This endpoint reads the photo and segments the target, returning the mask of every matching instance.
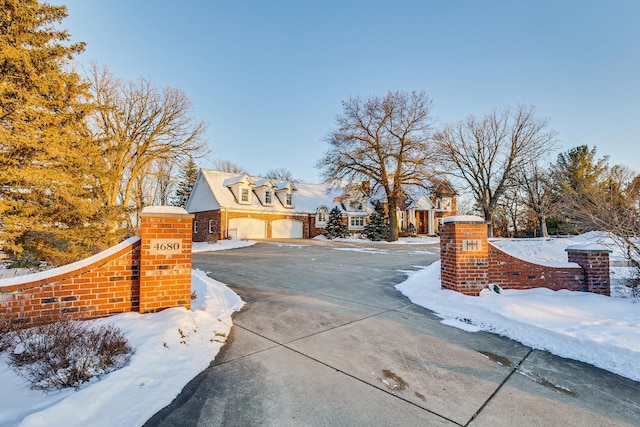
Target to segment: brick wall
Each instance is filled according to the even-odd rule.
[[[441,254],[441,285],[443,289],[451,289],[469,295],[479,295],[480,291],[489,285],[486,268],[488,261],[488,251],[486,225],[476,223],[476,220],[467,219],[448,223],[442,229],[440,234]]]
[[[564,289],[576,291],[586,291],[606,295],[610,293],[609,256],[610,251],[605,248],[592,246],[567,248],[568,262],[578,265],[562,267],[555,267],[532,263],[509,255],[489,242],[487,238],[487,226],[481,217],[454,217],[447,218],[441,229],[441,288],[454,290],[469,295],[479,295],[480,291],[489,284],[496,284],[505,289],[527,289],[541,287],[557,290]]]
[[[582,266],[585,272],[584,281],[585,291],[610,296],[610,279],[609,256],[610,251],[599,247],[588,247],[584,248],[574,247],[569,247],[567,250],[569,262],[574,262]]]
[[[139,275],[140,257],[140,238],[131,238],[108,250],[82,261],[55,269],[31,275],[0,280],[0,317],[22,324],[30,324],[65,313],[75,318],[93,318],[118,313],[138,310],[140,285]]]
[[[583,268],[579,266],[571,267],[552,267],[531,263],[509,255],[489,242],[489,262],[487,270],[489,283],[496,284],[505,289],[528,289],[540,287],[545,287],[554,290],[566,289],[576,291],[585,291],[584,274]]]
[[[54,269],[30,275],[0,280],[0,318],[23,325],[40,323],[64,314],[76,318],[86,319],[133,311],[147,312],[180,305],[189,308],[191,289],[191,250],[192,216],[180,208],[144,208],[142,215],[141,237],[131,238],[103,252],[81,261]]]
[[[317,216],[313,215],[309,217],[309,238],[313,239],[314,238],[321,235],[325,235],[327,230],[323,227],[316,227],[316,217]]]
[[[227,237],[222,233],[221,220],[221,214],[220,210],[212,210],[210,211],[196,212],[193,222],[197,224],[197,232],[193,232],[193,242],[215,242]],[[210,234],[209,230],[210,220],[212,225]]]
[[[191,279],[191,270],[192,264],[191,255],[193,215],[181,209],[185,213],[167,213],[160,209],[156,210],[145,208],[141,214],[140,292],[141,296],[139,309],[141,313],[157,311],[167,307],[180,306],[190,309]]]

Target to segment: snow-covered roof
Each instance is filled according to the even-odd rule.
[[[297,189],[296,185],[289,181],[277,181],[275,182],[277,190],[282,190],[289,189],[293,191],[297,190]]]
[[[410,203],[407,207],[407,209],[426,210],[428,210],[435,209],[435,205],[433,203],[430,199],[430,198],[423,194],[416,200]]]
[[[330,210],[336,206],[343,208],[335,200],[342,195],[341,190],[332,190],[329,186],[324,184],[292,183],[288,181],[276,181],[261,177],[250,177],[246,175],[230,173],[207,169],[201,169],[200,173],[203,179],[198,181],[188,205],[189,213],[223,208],[232,208],[236,210],[290,213],[315,214],[319,207],[325,206]],[[249,204],[242,204],[238,203],[229,187],[240,182],[246,178],[257,188],[272,183],[276,189],[284,189],[288,188],[295,191],[293,199],[293,207],[287,208],[282,205],[279,199],[274,198],[272,206],[263,206],[258,197],[252,197]],[[204,192],[196,187],[206,184],[212,194],[213,198],[205,197],[209,192]],[[203,200],[194,200],[198,194],[203,194]]]
[[[253,183],[256,188],[267,186],[276,187],[275,183],[272,179],[266,178],[259,178],[254,180],[253,179]]]
[[[251,179],[250,177],[245,174],[239,175],[235,175],[234,173],[234,176],[229,177],[223,181],[223,186],[228,187],[239,183],[246,180],[249,185],[254,185],[254,183]]]

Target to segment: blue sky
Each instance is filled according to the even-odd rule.
[[[328,147],[323,140],[341,112],[341,101],[351,96],[383,96],[390,90],[423,90],[431,97],[436,125],[459,120],[470,114],[481,115],[494,108],[523,103],[536,105],[540,117],[548,117],[558,134],[559,152],[583,144],[597,147],[599,156],[610,155],[612,164],[624,164],[640,172],[640,1],[528,1],[453,1],[332,1],[294,1],[188,0],[181,2],[161,0],[51,0],[68,7],[69,16],[63,23],[75,41],[85,41],[88,49],[76,59],[80,62],[94,60],[110,69],[116,76],[128,79],[147,78],[159,87],[171,86],[183,90],[194,104],[194,115],[208,123],[208,143],[212,152],[207,159],[228,159],[257,175],[275,167],[287,167],[297,179],[319,182],[319,172],[314,165]],[[204,158],[199,165],[210,166]]]

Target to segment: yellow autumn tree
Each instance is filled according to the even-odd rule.
[[[68,32],[58,27],[67,14],[66,7],[52,5],[36,0],[0,0],[0,248],[7,253],[16,265],[31,265],[46,261],[54,265],[61,265],[78,259],[112,243],[117,238],[106,231],[106,212],[99,184],[101,172],[100,150],[86,129],[85,118],[88,113],[88,85],[71,69],[70,60],[84,50],[84,43],[71,43]]]

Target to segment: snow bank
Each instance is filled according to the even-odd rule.
[[[251,246],[256,244],[256,241],[248,240],[231,239],[229,240],[219,240],[216,242],[193,242],[192,247],[192,253],[198,253],[216,251],[239,248]]]
[[[87,426],[142,425],[154,414],[173,400],[187,383],[199,373],[207,368],[225,342],[232,325],[231,315],[245,303],[225,285],[207,277],[203,271],[192,270],[192,288],[197,294],[190,311],[183,308],[172,308],[154,314],[125,313],[91,322],[114,324],[123,330],[135,351],[128,366],[86,384],[77,391],[67,389],[44,394],[40,391],[30,390],[27,383],[2,362],[0,368],[0,426]],[[0,362],[6,361],[6,355],[1,355]]]

